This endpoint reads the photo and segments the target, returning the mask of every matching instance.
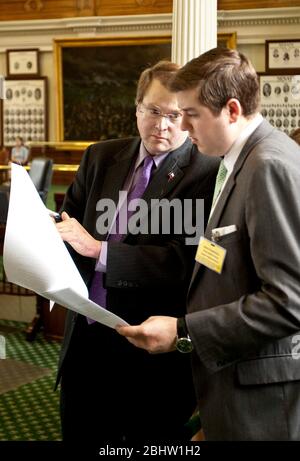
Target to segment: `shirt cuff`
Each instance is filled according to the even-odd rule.
[[[95,271],[102,272],[106,272],[107,266],[107,248],[108,242],[103,242],[101,243],[101,247],[100,254],[98,260],[96,264]]]

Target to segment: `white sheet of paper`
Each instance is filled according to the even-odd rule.
[[[38,194],[26,170],[21,166],[12,163],[10,199],[5,236],[3,258],[5,272],[9,281],[36,292],[50,300],[113,328],[117,325],[127,325],[127,322],[88,299],[88,290],[61,238],[46,208]]]

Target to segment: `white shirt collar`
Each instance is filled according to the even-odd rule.
[[[251,135],[261,123],[263,119],[262,115],[259,113],[247,124],[229,150],[225,155],[223,160],[225,166],[227,170],[227,174],[221,190],[216,200],[211,209],[210,214],[210,218],[217,204],[227,182],[234,168],[234,166],[241,152],[247,141]]]
[[[263,120],[262,114],[257,114],[246,126],[242,131],[238,137],[224,157],[224,164],[228,172],[223,186],[223,188],[233,170],[235,164],[238,158],[238,157],[246,143],[248,139],[260,124]]]
[[[149,156],[149,152],[146,149],[143,142],[141,142],[140,147],[139,153],[135,166],[135,170],[139,167],[146,157]],[[170,152],[166,152],[168,153],[164,153],[153,156],[153,160],[155,164],[156,168],[158,168],[163,160],[165,159]]]

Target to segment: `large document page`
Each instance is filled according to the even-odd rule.
[[[32,290],[50,300],[75,311],[103,324],[113,328],[117,325],[127,325],[127,322],[88,299],[88,290],[66,247],[59,234],[56,227],[25,169],[21,166],[12,163],[10,198],[4,246],[4,268],[9,281],[26,288]]]

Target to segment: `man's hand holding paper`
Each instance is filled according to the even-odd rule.
[[[66,247],[49,214],[25,169],[18,165],[12,163],[11,191],[4,246],[4,268],[9,281],[32,290],[48,299],[113,328],[117,325],[126,325],[127,323],[117,316],[107,311],[88,299],[88,290]]]

